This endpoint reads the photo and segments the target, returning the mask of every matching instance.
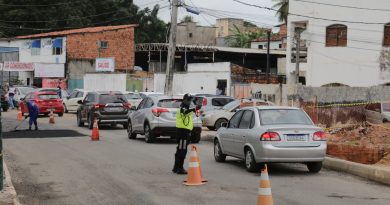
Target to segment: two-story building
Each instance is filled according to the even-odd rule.
[[[177,44],[190,45],[205,45],[214,46],[216,43],[216,36],[215,38],[216,27],[206,26],[200,26],[195,22],[182,22],[177,25]]]
[[[286,64],[288,82],[295,83],[296,75],[296,49],[298,33],[301,33],[301,50],[299,69],[300,81],[309,86],[343,85],[361,87],[378,85],[390,83],[390,13],[382,8],[390,8],[390,1],[386,0],[378,0],[374,2],[363,0],[329,0],[325,3],[320,0],[311,0],[310,2],[300,1],[290,1],[289,8],[287,46],[287,66]]]

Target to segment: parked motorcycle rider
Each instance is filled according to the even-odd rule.
[[[187,152],[187,147],[189,143],[191,133],[193,129],[193,113],[201,109],[202,105],[197,105],[196,108],[189,109],[194,98],[191,94],[185,94],[183,98],[183,102],[181,103],[180,107],[176,113],[176,127],[177,137],[176,135],[177,146],[175,156],[175,161],[174,166],[172,172],[178,174],[187,174],[187,171],[183,167]]]

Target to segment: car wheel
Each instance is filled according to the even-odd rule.
[[[131,139],[136,139],[137,135],[136,133],[133,133],[132,125],[131,122],[129,122],[127,128],[128,138]]]
[[[79,127],[83,127],[84,125],[84,121],[83,123],[81,119],[81,115],[78,111],[77,116],[77,123]]]
[[[154,142],[155,138],[155,137],[151,129],[150,130],[150,126],[147,122],[147,124],[145,124],[144,129],[145,135],[144,133],[145,137],[145,141],[146,143],[150,143]]]
[[[192,143],[196,143],[195,144],[200,142],[201,138],[201,133],[192,133],[191,135],[191,139],[190,137]]]
[[[67,108],[65,103],[63,104],[64,108],[64,112],[67,113],[69,112]]]
[[[89,115],[88,118],[88,128],[91,129],[93,128],[93,122],[92,115]]]
[[[245,166],[248,172],[254,172],[259,171],[259,167],[254,158],[254,155],[251,149],[249,148],[247,148],[245,154]]]
[[[306,164],[309,171],[309,172],[313,173],[317,173],[321,170],[322,166],[322,162],[310,162]]]
[[[62,113],[58,113],[58,116],[61,117],[65,114]]]
[[[218,119],[215,124],[215,130],[217,130],[221,128],[222,124],[222,123],[226,123],[229,121],[225,119]]]
[[[215,140],[214,143],[214,157],[216,162],[224,162],[226,159],[226,155],[222,153],[222,150],[220,144],[218,140]]]
[[[212,131],[215,130],[215,127],[211,126],[207,126],[208,129]]]

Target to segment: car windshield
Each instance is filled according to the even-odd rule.
[[[212,104],[213,106],[222,107],[231,102],[235,100],[234,99],[228,98],[212,98]]]
[[[124,95],[122,94],[101,94],[99,98],[99,102],[100,104],[117,103],[123,103],[127,102],[127,101]]]
[[[39,99],[43,100],[58,99],[59,99],[59,96],[55,94],[41,94],[40,96],[39,94]]]
[[[234,109],[238,106],[240,105],[240,101],[238,100],[234,100],[236,101],[233,101],[225,105],[222,109],[227,110],[229,111]]]
[[[162,99],[164,100],[159,100],[158,104],[157,105],[158,107],[167,108],[179,108],[181,103],[182,103],[182,99]]]
[[[19,87],[18,90],[19,90],[21,95],[26,95],[31,92],[35,91],[35,89],[30,87]]]
[[[284,109],[274,109],[270,110],[262,110],[259,112],[261,124],[264,125],[271,125],[290,124],[298,124],[309,125],[313,125],[312,121],[308,117],[302,110]]]
[[[382,106],[383,112],[390,112],[390,103],[383,103]]]
[[[142,99],[140,95],[135,93],[131,93],[123,95],[129,100],[138,99]]]

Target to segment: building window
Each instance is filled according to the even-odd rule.
[[[388,47],[390,47],[390,23],[389,23],[385,25],[384,28],[384,37],[383,46]]]
[[[263,45],[258,45],[258,49],[263,49]]]
[[[192,38],[193,36],[193,34],[191,33],[189,33],[189,38]]]
[[[31,55],[40,55],[41,45],[41,41],[40,39],[38,40],[33,40],[31,46]]]
[[[347,26],[339,24],[335,25],[332,25],[327,27],[326,30],[326,46],[329,47],[346,47],[347,45]]]
[[[52,47],[52,55],[62,55],[63,49],[63,42],[61,38],[59,39],[57,39],[53,40]]]
[[[282,47],[282,44],[279,44],[279,49],[283,48]]]
[[[99,48],[108,48],[108,42],[106,41],[99,41]]]

